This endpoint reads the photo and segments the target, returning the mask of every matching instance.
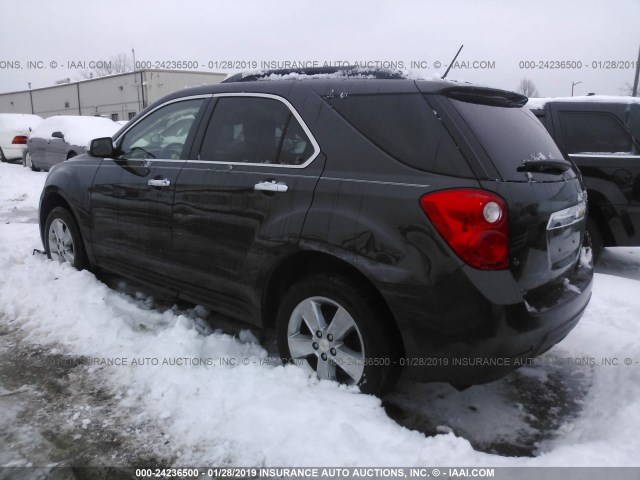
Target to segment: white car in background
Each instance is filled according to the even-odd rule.
[[[23,153],[26,148],[28,136],[34,128],[43,120],[40,116],[28,114],[0,113],[0,160],[3,162],[11,161],[23,158]]]
[[[48,170],[53,166],[77,155],[86,153],[89,143],[92,139],[111,136],[120,129],[121,125],[107,118],[92,116],[54,116],[45,119],[34,129],[30,136],[27,144],[28,148],[23,161],[23,165],[35,171]]]

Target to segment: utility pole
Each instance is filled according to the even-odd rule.
[[[132,50],[133,60],[133,73],[134,83],[136,87],[136,91],[138,103],[138,114],[143,108],[140,102],[140,91],[138,88],[138,83],[136,75],[136,64],[135,55],[135,51],[132,47],[131,52]],[[141,90],[142,86],[140,86]]]
[[[31,113],[34,114],[33,98],[31,88],[31,82],[28,82],[29,92],[31,108]]]
[[[583,82],[581,81],[577,81],[579,82],[572,82],[571,93],[572,98],[574,95],[574,87],[579,84]]]
[[[637,96],[638,90],[638,85],[640,73],[640,49],[639,47],[638,59],[636,64],[636,68],[634,84],[632,92],[632,96]]]

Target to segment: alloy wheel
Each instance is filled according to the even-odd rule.
[[[348,384],[356,384],[361,380],[364,370],[365,350],[361,332],[353,318],[346,309],[333,300],[323,297],[310,297],[299,303],[290,316],[287,331],[288,345],[291,357],[295,361],[301,361],[314,371],[320,379],[336,380]]]
[[[50,255],[52,259],[62,263],[67,262],[74,266],[75,254],[75,247],[70,229],[66,223],[59,218],[55,218],[50,225],[48,235],[48,242]]]

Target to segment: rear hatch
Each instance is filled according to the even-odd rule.
[[[525,299],[537,309],[551,307],[552,291],[570,290],[579,293],[580,268],[579,264],[586,217],[586,195],[579,176],[570,162],[565,159],[544,127],[528,109],[522,108],[527,98],[511,92],[473,87],[453,87],[445,90],[436,96],[429,95],[430,100],[438,109],[446,110],[446,115],[469,144],[470,160],[482,187],[501,196],[506,201],[509,227],[509,267]],[[590,266],[586,274],[590,278]]]

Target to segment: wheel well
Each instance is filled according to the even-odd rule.
[[[589,207],[589,215],[594,221],[599,228],[602,235],[604,246],[615,246],[616,242],[606,219],[616,214],[615,211],[606,198],[600,193],[596,191],[590,190],[588,191]]]
[[[397,336],[398,346],[402,343],[400,331],[389,306],[374,284],[363,274],[353,266],[343,260],[328,254],[319,252],[299,252],[282,261],[271,274],[267,280],[263,296],[263,319],[265,327],[274,326],[280,301],[286,293],[290,285],[308,276],[324,273],[340,274],[355,280],[364,288],[368,289],[371,293],[377,297],[384,312],[383,317],[387,319],[392,331]]]
[[[69,212],[74,218],[74,219],[78,225],[78,221],[73,211],[68,203],[59,193],[55,192],[49,192],[44,198],[40,206],[40,213],[39,217],[40,229],[43,233],[45,226],[46,222],[50,212],[57,207],[62,207],[69,211]]]
[[[67,160],[73,157],[77,156],[77,153],[74,151],[69,151],[66,157]]]

